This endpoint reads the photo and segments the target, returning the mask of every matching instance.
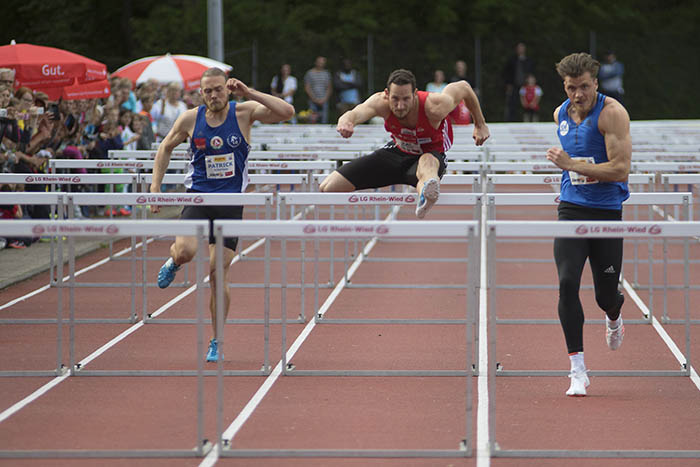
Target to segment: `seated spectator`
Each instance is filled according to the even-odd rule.
[[[16,237],[0,237],[0,249],[6,248],[23,249],[31,245],[31,239]],[[0,205],[0,219],[6,220],[7,219],[21,219],[23,215],[21,206],[17,204],[5,205]],[[15,191],[15,186],[12,184],[0,184],[0,193],[6,193]]]

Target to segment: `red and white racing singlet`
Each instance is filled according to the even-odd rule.
[[[418,91],[419,105],[418,120],[415,128],[404,127],[392,112],[385,122],[385,129],[391,134],[395,144],[402,151],[409,154],[421,155],[430,152],[437,152],[444,153],[452,146],[453,140],[453,135],[452,126],[449,119],[443,119],[437,129],[432,127],[425,113],[424,105],[429,93],[424,91]]]

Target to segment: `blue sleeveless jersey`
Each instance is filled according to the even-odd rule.
[[[236,117],[236,102],[230,102],[228,115],[224,123],[217,127],[212,127],[207,124],[205,116],[206,106],[199,106],[190,146],[193,155],[189,163],[185,180],[186,188],[195,191],[209,193],[225,192],[230,193],[239,193],[244,192],[248,184],[248,171],[247,160],[250,147],[241,133]]]
[[[598,128],[598,120],[604,105],[605,98],[603,94],[598,93],[596,103],[592,110],[580,124],[576,124],[570,117],[567,111],[570,104],[569,98],[562,105],[558,115],[559,127],[557,131],[562,148],[572,157],[581,157],[588,158],[589,162],[602,163],[609,161],[607,155],[604,138]],[[574,173],[574,183],[568,171],[564,169],[562,178],[560,200],[579,205],[595,208],[621,210],[623,202],[629,197],[629,190],[626,182],[599,182]]]

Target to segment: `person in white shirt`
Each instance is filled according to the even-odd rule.
[[[293,105],[293,98],[298,86],[297,79],[291,75],[291,66],[288,64],[283,64],[280,70],[280,73],[274,76],[270,84],[271,92],[273,96],[281,98],[291,105]],[[296,118],[295,116],[289,121],[292,123],[296,123]]]
[[[179,84],[174,82],[167,85],[165,93],[165,98],[159,100],[155,102],[151,110],[151,116],[153,117],[156,127],[156,141],[159,142],[166,136],[179,116],[187,110],[187,105],[181,100],[182,90]]]

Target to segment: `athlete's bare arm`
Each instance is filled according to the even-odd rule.
[[[154,161],[153,176],[150,188],[150,193],[161,193],[161,188],[162,180],[170,161],[172,152],[177,145],[187,140],[191,135],[193,131],[197,114],[197,109],[191,109],[186,111],[179,116],[171,129],[163,140],[159,145]],[[159,206],[151,205],[151,211],[155,213],[159,211]]]
[[[606,99],[604,107],[600,114],[598,125],[600,131],[604,137],[607,155],[609,162],[594,164],[589,163],[579,158],[571,158],[562,148],[552,147],[547,151],[546,158],[562,169],[576,172],[603,182],[623,182],[627,180],[630,171],[632,146],[631,147],[630,124],[629,115],[623,106],[616,101]],[[558,107],[554,115],[556,123],[558,119]]]
[[[449,113],[463,100],[471,113],[474,124],[473,138],[477,146],[482,145],[490,136],[489,130],[476,95],[468,82],[462,80],[447,85],[441,93],[430,93],[425,106],[426,114],[431,122],[439,124],[440,121],[446,118]]]
[[[365,122],[376,116],[386,117],[389,111],[389,107],[385,92],[377,92],[368,98],[368,99],[351,110],[344,113],[339,119],[337,125],[337,130],[343,138],[347,138],[351,137],[354,131],[355,126]]]
[[[294,115],[294,107],[282,99],[250,88],[241,81],[234,78],[229,78],[225,86],[237,97],[246,99],[246,102],[241,103],[236,106],[238,123],[242,132],[247,140],[250,133],[250,128],[254,121],[259,121],[263,123],[275,123],[291,119]]]

